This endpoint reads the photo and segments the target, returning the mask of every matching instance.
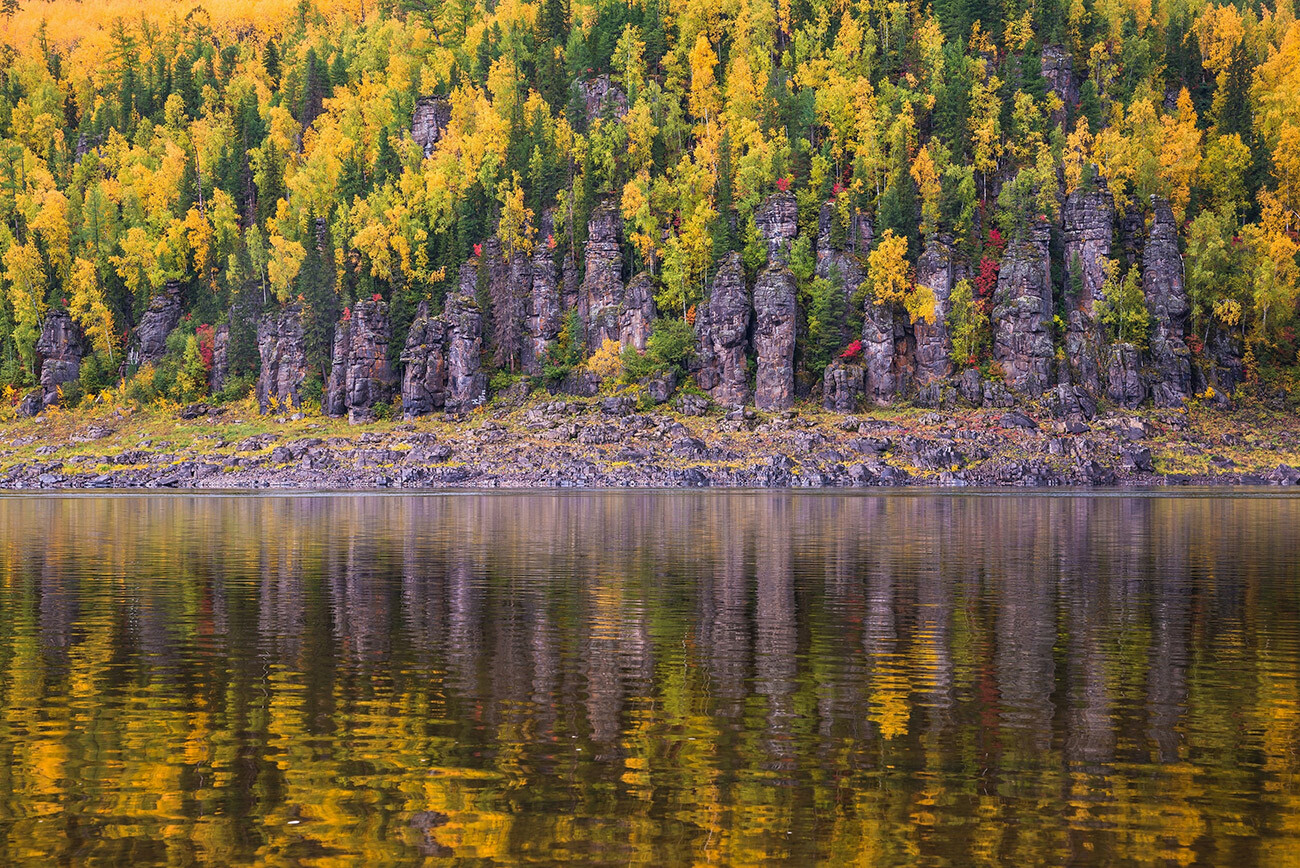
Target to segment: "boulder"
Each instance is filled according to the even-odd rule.
[[[757,280],[753,295],[754,317],[754,349],[757,363],[756,372],[755,404],[760,410],[787,410],[794,403],[794,354],[797,323],[797,288],[793,273],[779,260],[764,269]]]
[[[255,390],[261,413],[301,406],[300,390],[307,376],[307,367],[301,306],[294,303],[280,310],[264,314],[257,326],[257,341],[261,367]]]
[[[404,369],[402,380],[402,412],[409,417],[424,415],[445,408],[448,392],[447,351],[447,325],[444,319],[430,316],[428,302],[422,300],[410,328],[401,356]]]
[[[754,219],[759,235],[767,246],[769,262],[783,261],[789,246],[797,234],[797,206],[794,194],[787,192],[777,192],[767,197],[754,212]]]
[[[1100,349],[1102,338],[1095,316],[1095,304],[1102,299],[1102,289],[1106,279],[1106,263],[1112,254],[1114,201],[1104,180],[1098,179],[1090,188],[1078,188],[1066,198],[1062,211],[1066,275],[1064,296],[1067,322],[1065,340],[1068,365],[1066,372],[1073,383],[1082,387],[1095,396],[1101,394]]]
[[[445,409],[452,413],[464,413],[482,405],[486,400],[486,376],[482,370],[482,315],[475,297],[477,282],[477,264],[472,260],[460,266],[459,289],[448,297],[444,314],[447,325],[447,377],[448,387]]]
[[[951,237],[931,236],[927,241],[923,252],[916,264],[916,285],[930,288],[935,298],[935,316],[933,324],[920,319],[913,325],[916,345],[916,381],[921,387],[945,378],[952,372],[951,352],[952,346],[947,320],[954,275],[952,259],[952,241]]]
[[[1007,385],[1017,392],[1035,398],[1041,395],[1050,385],[1054,353],[1051,331],[1052,315],[1049,251],[1050,229],[1044,222],[1038,222],[1029,229],[1024,237],[1014,240],[1007,246],[1001,266],[994,299],[993,322],[994,358],[1002,367]]]
[[[1144,250],[1142,262],[1143,291],[1151,318],[1151,331],[1148,342],[1151,375],[1148,384],[1155,405],[1163,407],[1180,406],[1192,393],[1190,354],[1184,338],[1190,307],[1184,288],[1183,263],[1177,244],[1177,228],[1172,210],[1166,200],[1152,195],[1153,219]]]
[[[865,366],[858,360],[835,359],[826,368],[823,377],[823,407],[829,411],[847,414],[858,412],[865,393],[866,373]]]
[[[156,364],[165,356],[167,349],[167,338],[180,322],[182,311],[179,282],[168,280],[163,290],[152,297],[148,307],[135,331],[133,346],[128,353],[128,363],[133,365]]]
[[[733,252],[724,259],[716,275],[709,298],[697,306],[695,326],[697,350],[692,369],[698,385],[718,404],[729,407],[747,404],[749,400],[747,347],[752,311],[740,255]]]
[[[588,225],[588,237],[585,248],[586,272],[580,291],[579,308],[587,323],[587,344],[589,352],[594,352],[607,340],[618,340],[620,336],[620,324],[619,319],[624,298],[624,287],[621,280],[622,260],[619,240],[622,228],[621,214],[616,200],[606,199],[595,208]]]
[[[388,350],[391,339],[391,325],[387,305],[383,300],[358,301],[336,326],[331,373],[325,395],[325,410],[328,415],[367,418],[376,404],[389,401],[394,395],[397,379],[388,359]]]
[[[451,118],[451,104],[447,99],[439,97],[420,97],[415,104],[411,127],[412,139],[421,146],[425,157],[429,157],[449,126]]]

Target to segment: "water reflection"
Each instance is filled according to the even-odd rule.
[[[675,864],[826,860],[870,864],[1142,863],[1285,864],[1300,852],[1300,571],[1293,549],[1300,498],[895,496],[849,497],[782,493],[10,499],[0,500],[0,863],[90,861],[302,864],[458,860]]]

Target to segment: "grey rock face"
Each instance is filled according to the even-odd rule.
[[[916,284],[931,289],[935,298],[935,319],[932,324],[921,320],[914,324],[916,347],[916,380],[920,387],[945,378],[952,373],[951,351],[952,345],[947,322],[951,292],[955,281],[952,260],[951,239],[947,237],[930,237],[927,241],[923,252],[916,265]]]
[[[747,350],[752,311],[746,286],[742,261],[738,253],[731,253],[724,260],[717,273],[709,298],[698,306],[695,324],[697,351],[693,367],[697,383],[718,404],[729,407],[747,404],[750,398],[747,376]]]
[[[580,286],[578,266],[572,256],[565,256],[561,266],[561,308],[565,313],[578,307],[581,314],[583,306],[580,302]]]
[[[865,393],[866,370],[860,361],[846,361],[842,359],[835,359],[826,368],[823,377],[823,407],[829,411],[847,414],[858,412]]]
[[[129,352],[128,363],[137,365],[156,364],[165,356],[167,338],[180,322],[182,311],[179,282],[168,280],[162,292],[154,295],[135,332],[135,344]]]
[[[1179,406],[1191,395],[1192,383],[1189,351],[1184,340],[1184,335],[1190,308],[1184,288],[1182,259],[1177,246],[1177,229],[1172,211],[1167,201],[1153,195],[1151,200],[1154,215],[1143,256],[1143,289],[1152,323],[1149,345],[1153,374],[1149,385],[1154,402],[1161,407]]]
[[[758,233],[767,246],[769,262],[783,260],[789,245],[797,235],[797,204],[794,194],[787,192],[777,192],[766,198],[755,211],[754,218]]]
[[[229,376],[229,352],[230,330],[228,324],[223,324],[216,327],[213,334],[213,357],[209,383],[210,391],[214,394],[221,391],[225,386]]]
[[[879,406],[886,406],[894,401],[900,390],[900,380],[895,358],[896,346],[895,338],[896,322],[895,313],[891,306],[867,300],[864,309],[863,334],[862,338],[866,393],[871,402]]]
[[[307,375],[307,368],[301,307],[292,304],[279,311],[265,314],[258,323],[257,338],[261,367],[255,390],[261,413],[299,407],[301,403],[300,391]]]
[[[1051,116],[1052,124],[1058,124],[1064,120],[1070,108],[1078,104],[1080,98],[1078,81],[1074,73],[1072,58],[1066,47],[1056,45],[1043,46],[1040,58],[1041,62],[1041,75],[1046,81],[1049,89],[1058,96],[1063,103],[1063,107]]]
[[[442,318],[429,316],[428,303],[422,301],[409,331],[400,359],[405,366],[402,381],[402,414],[409,416],[424,415],[445,408],[448,392],[447,349],[447,324]]]
[[[1012,241],[1006,249],[994,298],[993,324],[994,338],[994,357],[1003,368],[1007,385],[1014,390],[1031,397],[1039,397],[1050,384],[1054,353],[1051,334],[1052,302],[1048,243],[1051,230],[1041,223],[1031,228],[1026,238]]]
[[[558,337],[563,321],[559,270],[547,240],[553,236],[553,214],[548,211],[543,216],[540,223],[539,240],[535,248],[531,263],[532,281],[525,312],[524,337],[522,360],[524,372],[533,376],[541,374],[544,363],[547,345]]]
[[[415,102],[411,130],[413,140],[422,147],[425,157],[430,156],[449,125],[451,117],[451,106],[448,100],[438,97],[422,97]]]
[[[1054,417],[1061,419],[1075,419],[1090,420],[1096,416],[1096,403],[1090,393],[1081,387],[1062,383],[1045,392],[1043,403]]]
[[[754,312],[754,349],[757,363],[755,401],[757,407],[764,410],[784,410],[792,406],[794,398],[794,355],[797,320],[797,289],[794,276],[784,264],[779,262],[766,267],[756,282],[753,298]]]
[[[1105,262],[1111,256],[1113,239],[1113,198],[1103,180],[1099,179],[1091,190],[1077,189],[1067,197],[1062,210],[1066,280],[1065,292],[1067,325],[1065,340],[1069,367],[1068,372],[1073,382],[1096,396],[1101,392],[1100,352],[1101,336],[1095,317],[1094,306],[1102,297],[1102,288],[1106,278]],[[1076,287],[1076,268],[1081,290]]]
[[[1234,392],[1244,380],[1243,348],[1240,336],[1218,326],[1211,328],[1202,356],[1193,366],[1193,378],[1194,388],[1197,393],[1204,393],[1212,387],[1214,402],[1221,405],[1229,403]]]
[[[459,291],[448,297],[444,314],[447,325],[448,350],[447,355],[448,392],[445,404],[446,412],[459,413],[468,411],[486,402],[486,376],[482,370],[482,316],[475,298],[475,290],[477,283],[477,268],[473,261],[461,265]]]
[[[480,281],[486,277],[487,296],[490,307],[491,334],[485,334],[496,366],[516,370],[523,354],[526,304],[531,292],[531,261],[521,252],[516,252],[507,259],[498,236],[491,236],[483,242],[480,269]]]
[[[1134,345],[1125,343],[1108,346],[1104,352],[1106,387],[1106,398],[1111,402],[1129,409],[1137,408],[1146,397],[1146,388],[1140,373],[1139,353]]]
[[[46,316],[41,333],[34,347],[42,359],[39,380],[42,392],[42,406],[48,406],[57,403],[59,386],[79,380],[80,374],[80,362],[88,349],[80,328],[66,311],[52,310]]]
[[[1120,228],[1121,248],[1127,264],[1131,266],[1140,264],[1141,256],[1146,238],[1145,223],[1141,212],[1134,203],[1130,202],[1126,207],[1124,213],[1120,219]]]
[[[589,81],[580,82],[576,85],[579,89],[584,106],[586,120],[589,126],[596,118],[605,118],[613,120],[621,119],[626,115],[628,108],[627,98],[622,89],[613,83],[609,75],[601,75]]]
[[[585,249],[586,273],[580,292],[579,311],[586,313],[588,350],[594,352],[607,339],[618,340],[620,335],[619,317],[625,291],[621,279],[622,263],[619,239],[622,228],[621,214],[614,200],[605,200],[593,211],[588,227],[588,238]]]
[[[619,315],[619,341],[625,347],[630,346],[644,352],[656,316],[653,279],[648,273],[642,272],[633,277],[626,287],[625,296]]]
[[[824,203],[819,213],[815,272],[818,277],[829,280],[840,279],[846,305],[863,282],[865,275],[862,258],[870,248],[873,234],[869,217],[855,210],[846,229],[844,243],[837,247],[832,240],[835,203],[829,201]],[[857,336],[850,333],[847,317],[841,337],[846,344]]]
[[[375,404],[390,400],[393,396],[397,380],[388,359],[388,349],[391,338],[391,325],[386,302],[373,300],[356,302],[349,317],[336,325],[331,374],[325,397],[327,413],[332,416],[368,417]]]

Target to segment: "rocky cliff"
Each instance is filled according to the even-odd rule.
[[[1184,288],[1183,261],[1177,245],[1177,228],[1169,202],[1154,196],[1151,200],[1153,215],[1142,258],[1143,290],[1151,320],[1149,342],[1150,366],[1148,382],[1153,401],[1159,406],[1170,407],[1180,405],[1192,392],[1190,353],[1185,342],[1185,331],[1190,308]]]
[[[302,310],[295,302],[278,311],[265,314],[257,325],[257,343],[262,367],[254,389],[262,413],[301,407],[301,389],[308,374],[304,336]]]
[[[724,259],[716,275],[709,297],[697,307],[695,327],[697,340],[697,349],[693,369],[698,385],[718,404],[728,407],[747,404],[750,399],[748,380],[748,357],[749,331],[752,318],[751,305],[745,282],[744,268],[739,254],[733,252]]]
[[[622,281],[622,259],[620,247],[622,220],[617,202],[607,199],[595,208],[588,225],[588,237],[585,249],[586,271],[580,292],[579,308],[587,323],[587,343],[589,351],[593,352],[601,346],[605,340],[619,340],[621,327],[619,320],[624,300],[624,287]]]
[[[482,405],[486,399],[486,376],[482,369],[482,315],[475,297],[477,282],[477,263],[470,261],[461,266],[459,278],[459,290],[448,297],[444,314],[447,325],[447,394],[444,408],[450,413],[464,413]]]
[[[763,270],[756,283],[753,295],[754,319],[753,343],[757,366],[754,400],[757,408],[770,411],[788,409],[794,402],[794,366],[797,307],[797,289],[794,276],[779,259]]]
[[[1150,227],[1131,209],[1118,219],[1105,181],[1090,180],[1065,198],[1056,228],[1040,218],[1011,240],[1001,255],[991,300],[975,299],[975,317],[983,317],[993,369],[953,371],[952,290],[975,267],[946,233],[928,236],[915,265],[914,284],[930,289],[935,301],[934,321],[912,320],[900,304],[863,303],[860,334],[847,334],[859,311],[845,317],[844,344],[860,338],[861,352],[810,371],[797,343],[804,323],[796,281],[787,260],[798,231],[796,200],[786,192],[770,195],[756,209],[755,222],[769,259],[750,284],[739,253],[725,255],[703,300],[694,307],[695,353],[688,366],[696,384],[719,406],[785,410],[796,401],[796,383],[820,392],[824,407],[849,412],[865,403],[884,407],[905,399],[933,408],[1008,408],[1019,402],[1041,402],[1060,418],[1075,421],[1092,417],[1098,398],[1129,409],[1149,400],[1175,407],[1197,391],[1224,401],[1243,378],[1240,335],[1215,330],[1201,338],[1206,347],[1193,368],[1187,340],[1188,305],[1172,213],[1167,203],[1152,199]],[[505,257],[496,238],[484,239],[479,257],[464,264],[442,315],[434,318],[423,305],[403,338],[401,390],[404,413],[464,412],[486,401],[485,343],[494,369],[541,377],[549,348],[572,311],[581,319],[580,348],[590,355],[608,340],[645,351],[655,321],[656,276],[644,271],[623,284],[621,209],[613,198],[599,202],[590,217],[583,259],[555,251],[553,214],[543,213],[534,250]],[[324,405],[329,413],[359,415],[393,394],[399,377],[386,360],[392,339],[383,302],[365,302],[339,324]],[[264,318],[257,333],[264,367],[257,393],[263,406],[296,405],[305,375],[301,313],[294,306]],[[1118,254],[1138,261],[1152,330],[1147,346],[1109,345],[1097,319],[1109,261]],[[821,208],[817,227],[815,273],[845,278],[845,292],[861,280],[872,227],[865,215],[843,216],[831,201]],[[174,304],[160,297],[142,325],[142,348],[165,342]],[[548,387],[590,396],[600,390],[599,376],[579,365]],[[655,403],[668,401],[678,383],[674,377],[641,383]],[[692,413],[708,407],[691,398]],[[538,382],[520,382],[521,395]]]
[[[391,339],[391,326],[387,304],[382,301],[358,301],[336,326],[331,375],[325,392],[325,412],[332,416],[347,416],[353,420],[368,418],[376,404],[388,402],[394,395],[397,379],[388,359],[388,350]]]
[[[1068,363],[1062,374],[1095,396],[1101,391],[1100,356],[1102,337],[1095,315],[1095,304],[1102,299],[1102,289],[1107,276],[1106,265],[1112,254],[1114,211],[1114,201],[1104,181],[1099,179],[1091,188],[1078,188],[1066,198],[1062,210],[1065,270],[1064,306],[1066,313],[1065,349]]]
[[[1008,386],[1022,395],[1036,399],[1051,385],[1054,351],[1051,332],[1052,314],[1052,298],[1049,253],[1050,228],[1041,221],[1028,229],[1025,236],[1008,243],[1003,259],[994,300],[993,321],[993,357],[1001,365]]]
[[[167,338],[180,322],[182,315],[182,307],[179,282],[169,280],[161,291],[153,296],[145,313],[135,331],[133,344],[128,354],[128,365],[156,364],[163,359],[167,350]]]
[[[402,411],[405,416],[418,416],[441,410],[445,407],[448,394],[447,349],[447,326],[443,317],[430,317],[428,301],[422,301],[418,307],[401,355],[404,368],[402,382]]]
[[[935,317],[933,323],[922,320],[914,324],[916,351],[916,383],[923,387],[932,382],[948,377],[952,371],[952,345],[948,324],[949,303],[954,281],[954,274],[951,237],[935,235],[928,239],[916,266],[916,284],[931,289],[935,300]]]

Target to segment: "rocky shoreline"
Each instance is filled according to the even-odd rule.
[[[259,417],[251,403],[212,408],[201,405],[176,411],[115,409],[87,420],[65,413],[0,426],[0,489],[97,489],[338,490],[483,488],[856,488],[910,486],[969,487],[1140,487],[1178,485],[1297,485],[1300,473],[1300,434],[1289,415],[1200,409],[1101,414],[1084,426],[1017,409],[938,411],[908,408],[850,417],[806,407],[770,414],[747,409],[699,417],[665,409],[641,413],[631,398],[537,399],[518,407],[488,407],[466,416],[351,425],[319,416]]]

